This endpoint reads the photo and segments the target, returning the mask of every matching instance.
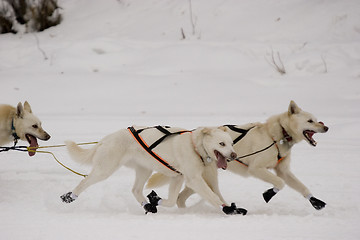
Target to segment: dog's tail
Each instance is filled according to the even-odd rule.
[[[90,149],[84,149],[78,146],[75,142],[71,141],[65,141],[66,146],[69,153],[72,159],[77,162],[83,164],[91,164],[93,156],[97,148],[97,145],[94,147]]]
[[[170,179],[171,178],[167,176],[160,173],[154,173],[149,179],[147,183],[146,188],[150,189],[151,188],[155,188],[160,187],[168,183],[169,183]]]

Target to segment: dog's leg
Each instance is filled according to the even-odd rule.
[[[221,201],[225,203],[226,202],[223,197],[220,191],[218,184],[218,173],[216,168],[210,166],[206,166],[204,170],[203,177],[206,182],[213,192],[218,195]],[[177,202],[178,207],[181,208],[185,208],[186,206],[185,202],[194,192],[192,189],[186,186],[182,192],[179,195]]]
[[[92,172],[86,178],[82,180],[76,188],[71,192],[69,192],[61,196],[62,201],[66,203],[70,203],[77,199],[77,198],[80,194],[81,193],[90,186],[100,181],[104,180],[109,177],[112,173],[106,174],[99,174]]]
[[[310,202],[315,209],[319,210],[325,207],[326,203],[314,197],[313,196],[307,187],[299,180],[296,177],[290,170],[287,165],[283,165],[285,166],[280,166],[276,168],[276,172],[278,176],[282,178],[288,186],[292,188],[301,194],[310,201]]]
[[[186,206],[186,204],[185,203],[188,198],[195,193],[194,190],[193,190],[187,186],[185,186],[185,188],[183,190],[179,195],[177,201],[177,206],[180,208],[185,208]]]
[[[116,160],[111,162],[109,158],[106,164],[102,164],[101,161],[95,161],[99,164],[95,164],[90,174],[78,184],[78,185],[73,191],[68,193],[61,196],[61,198],[64,202],[69,203],[73,201],[86,189],[90,186],[96,183],[106,179],[116,171],[119,167]]]
[[[203,175],[203,177],[206,182],[213,192],[219,196],[220,200],[226,204],[227,205],[220,191],[218,183],[218,169],[214,167],[208,166],[209,167],[205,167]]]
[[[169,192],[168,199],[162,199],[159,203],[159,205],[167,207],[171,207],[174,206],[179,195],[180,190],[184,181],[184,177],[181,175],[178,176],[173,178],[172,177],[169,187]]]
[[[216,207],[220,207],[224,213],[229,214],[240,214],[245,215],[247,212],[247,210],[241,208],[237,208],[233,202],[231,206],[228,206],[223,202],[220,199],[210,188],[208,185],[201,176],[195,176],[191,178],[187,178],[187,185],[200,195],[203,198]]]
[[[283,189],[284,185],[285,185],[283,180],[269,171],[265,168],[260,168],[249,165],[249,170],[250,174],[266,182],[273,184],[274,188],[269,189],[263,193],[264,201],[269,202],[274,195],[280,190]]]
[[[200,195],[202,197],[214,206],[217,207],[221,206],[226,203],[221,201],[219,197],[212,191],[208,185],[201,176],[197,176],[190,179],[188,177],[187,181],[187,185]]]
[[[148,202],[143,194],[144,185],[149,178],[152,172],[153,171],[139,166],[137,166],[135,170],[136,172],[136,177],[135,182],[132,189],[132,192],[138,202],[143,206]]]

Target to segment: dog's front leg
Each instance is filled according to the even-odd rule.
[[[216,167],[212,166],[206,166],[203,173],[203,178],[214,193],[217,194],[221,201],[225,203],[227,205],[220,191],[218,183],[218,171]],[[177,204],[179,208],[185,208],[186,206],[185,202],[193,193],[194,195],[194,190],[186,186],[185,186],[184,190],[179,194],[179,196],[177,200]]]
[[[227,206],[227,204],[222,195],[219,188],[218,179],[218,169],[214,166],[206,166],[203,173],[203,177],[206,182],[211,189],[215,194],[217,194],[221,201],[225,203]]]
[[[306,199],[307,198],[315,209],[319,210],[325,207],[326,203],[314,197],[313,196],[307,187],[292,173],[287,165],[281,165],[276,168],[276,171],[277,175],[283,179],[287,185],[303,195]]]
[[[203,198],[216,207],[220,207],[224,213],[229,215],[238,214],[246,215],[247,211],[246,209],[241,208],[237,208],[235,204],[233,203],[232,202],[231,206],[227,206],[224,202],[222,202],[218,195],[214,193],[202,177],[203,176],[195,176],[191,178],[187,178],[187,182],[186,184],[196,192]]]

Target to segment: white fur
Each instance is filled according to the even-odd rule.
[[[175,205],[178,194],[184,181],[190,187],[213,205],[218,207],[226,203],[215,193],[212,191],[204,180],[202,176],[206,164],[200,159],[199,153],[204,160],[208,155],[213,161],[209,165],[216,165],[217,159],[214,152],[216,150],[220,152],[225,158],[233,158],[235,154],[232,145],[232,141],[229,135],[223,127],[218,128],[199,128],[190,133],[172,136],[167,138],[153,150],[169,163],[173,167],[183,174],[181,175],[165,167],[145,151],[134,138],[126,128],[107,136],[100,141],[97,145],[90,149],[86,150],[81,148],[72,142],[67,141],[66,144],[72,158],[76,161],[83,163],[91,163],[93,167],[89,175],[79,183],[79,185],[71,192],[78,197],[89,186],[107,178],[123,165],[135,169],[136,173],[136,179],[132,191],[136,199],[140,204],[144,205],[147,201],[143,194],[144,185],[154,170],[170,178],[169,199],[164,199],[160,202],[162,206],[171,206]],[[140,134],[145,139],[158,139],[163,135],[156,129],[147,129]]]
[[[290,158],[293,145],[303,140],[307,141],[311,145],[312,145],[303,133],[306,129],[319,133],[327,132],[328,128],[321,123],[311,114],[301,110],[295,102],[291,101],[287,112],[270,117],[265,123],[252,123],[240,126],[237,128],[248,129],[253,127],[244,138],[233,146],[238,156],[243,156],[263,149],[270,145],[275,140],[279,148],[280,154],[284,158],[279,164],[277,157],[279,153],[275,145],[268,149],[252,156],[241,159],[248,167],[233,160],[228,166],[228,170],[237,174],[244,176],[252,176],[272,184],[276,193],[283,188],[285,184],[292,188],[307,198],[312,196],[310,190],[290,171]],[[219,194],[219,197],[222,198],[218,188],[217,175],[217,171],[208,171],[208,176],[204,176],[204,178],[212,189]],[[148,184],[149,187],[155,187],[166,183],[166,176],[158,174],[150,178]],[[186,186],[179,196],[177,203],[179,207],[185,207],[185,202],[187,198],[193,194],[193,191]],[[229,129],[227,130],[234,140],[240,134]],[[287,141],[284,136],[282,128],[292,137],[292,141]],[[274,169],[276,174],[270,171],[270,169]]]
[[[0,147],[11,142],[14,142],[14,138],[12,134],[12,121],[15,128],[16,135],[23,141],[27,141],[26,135],[32,135],[32,136],[45,141],[49,139],[50,135],[44,131],[44,130],[41,126],[41,121],[33,114],[29,104],[26,100],[23,106],[20,102],[16,108],[9,105],[0,105]]]

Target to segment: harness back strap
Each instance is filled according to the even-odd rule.
[[[175,133],[171,133],[164,128],[160,126],[157,127],[157,129],[161,128],[162,130],[159,131],[165,130],[167,131],[166,135],[162,137],[154,143],[149,147],[139,134],[140,130],[136,131],[134,127],[128,127],[128,129],[131,134],[135,139],[143,148],[145,150],[154,158],[163,165],[169,169],[179,174],[183,174],[177,170],[173,167],[166,161],[154,152],[151,150],[155,147],[160,143],[167,137],[171,135],[184,133],[187,132],[191,132],[189,131],[180,131]]]
[[[256,126],[254,126],[248,129],[243,129],[239,128],[234,125],[224,125],[224,126],[229,128],[231,130],[235,132],[237,132],[241,134],[241,135],[237,137],[237,138],[233,140],[233,143],[234,145],[243,138],[244,138],[247,133],[253,128]]]

